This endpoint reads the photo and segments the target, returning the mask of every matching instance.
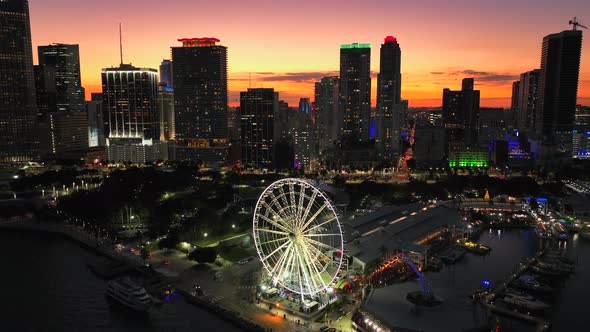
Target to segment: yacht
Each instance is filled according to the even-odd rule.
[[[548,228],[545,223],[541,221],[542,222],[538,222],[535,228],[535,234],[541,239],[549,239],[552,237],[552,233],[551,232]]]
[[[515,280],[512,284],[514,286],[521,289],[538,292],[543,293],[552,292],[555,290],[545,284],[540,283],[534,276],[530,275],[522,275],[521,277]]]
[[[127,277],[108,281],[106,295],[110,298],[127,307],[140,312],[145,312],[150,308],[152,301],[146,290],[142,287]]]
[[[550,307],[549,305],[541,301],[540,301],[529,295],[525,295],[513,293],[506,293],[505,298],[504,296],[503,301],[510,305],[520,308],[535,311],[541,311],[549,309]]]
[[[552,226],[552,231],[555,238],[555,239],[560,240],[567,241],[568,239],[568,233],[566,229],[561,223],[557,222],[554,222]]]

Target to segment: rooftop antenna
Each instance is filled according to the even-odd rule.
[[[119,28],[120,46],[120,64],[122,67],[123,63],[123,57],[122,40],[122,34],[121,21],[119,24]]]
[[[588,29],[588,28],[577,21],[577,17],[574,17],[573,20],[569,20],[569,25],[573,25],[573,31],[576,31],[577,29],[577,27],[582,27],[580,28]]]

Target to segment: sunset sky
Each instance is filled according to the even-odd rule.
[[[304,0],[294,1],[272,0],[157,0],[112,0],[90,1],[68,0],[30,0],[31,24],[35,63],[37,63],[37,45],[56,43],[80,44],[82,81],[87,93],[101,92],[100,77],[101,68],[119,65],[118,24],[123,22],[124,61],[139,67],[157,68],[162,59],[170,58],[170,47],[180,45],[176,40],[183,37],[217,37],[228,50],[230,104],[236,104],[239,93],[249,87],[271,87],[280,92],[280,98],[296,105],[300,97],[313,97],[313,83],[326,75],[339,75],[339,44],[356,42],[372,44],[373,104],[375,99],[376,77],[379,66],[379,47],[386,35],[396,36],[402,48],[402,97],[409,100],[410,107],[441,105],[442,88],[459,89],[462,77],[475,77],[476,87],[481,90],[482,106],[510,106],[511,82],[522,72],[539,67],[542,38],[546,35],[568,29],[568,20],[574,16],[590,27],[590,2],[586,0],[497,0],[493,1],[465,0],[442,1],[438,0],[407,1],[383,0],[372,1],[328,0]],[[590,106],[590,46],[582,49],[578,102]]]

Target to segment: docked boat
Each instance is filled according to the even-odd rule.
[[[548,226],[543,222],[541,221],[539,222],[538,222],[535,228],[535,234],[541,239],[551,239],[552,237],[552,233]]]
[[[534,276],[530,275],[523,275],[517,279],[513,281],[512,286],[520,289],[532,291],[542,293],[548,293],[553,292],[556,290],[538,281]]]
[[[463,241],[465,242],[459,242],[459,246],[469,252],[481,255],[484,255],[488,254],[491,250],[491,248],[487,246],[480,244],[468,241]]]
[[[539,267],[540,266],[533,265],[532,267],[531,265],[531,270],[536,273],[545,277],[555,278],[559,278],[564,276],[565,273],[560,272]]]
[[[551,227],[554,238],[561,241],[567,241],[568,239],[568,233],[566,229],[561,223],[557,222],[555,222]]]
[[[136,311],[143,312],[147,311],[152,306],[152,300],[145,289],[127,277],[116,279],[108,282],[107,287],[106,295],[122,305]]]
[[[503,299],[507,304],[518,308],[525,309],[533,311],[544,311],[549,309],[551,307],[546,303],[541,301],[529,295],[524,295],[520,293],[506,293]]]
[[[573,269],[573,265],[571,265],[559,263],[544,261],[537,261],[536,265],[542,268],[562,273],[572,273],[574,268]]]
[[[465,251],[462,248],[458,247],[453,247],[453,248],[446,250],[440,257],[441,260],[448,264],[451,264],[456,262],[460,260],[465,255]]]

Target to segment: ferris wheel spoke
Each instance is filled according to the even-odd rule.
[[[317,191],[313,191],[312,195],[305,210],[300,218],[297,219],[299,225],[303,225],[305,220],[306,220],[309,213],[314,203],[317,196]]]
[[[293,182],[289,182],[288,186],[289,186],[290,201],[290,205],[292,208],[292,214],[296,215],[296,207],[295,209],[296,204],[295,191]]]
[[[304,237],[305,241],[306,241],[310,244],[312,244],[315,246],[317,246],[325,248],[332,251],[337,250],[337,248],[335,248],[332,246],[326,244],[319,241],[317,241],[307,237]]]
[[[304,264],[303,260],[303,256],[299,249],[298,251],[297,249],[297,256],[300,263],[299,267],[303,273],[306,281],[306,283],[308,290],[312,290],[312,286],[314,287],[313,289],[317,289],[317,285],[313,279],[308,268],[307,264]]]
[[[284,213],[281,213],[283,209],[281,209],[281,206],[279,206],[275,196],[272,196],[273,198],[270,205],[265,201],[262,201],[262,206],[272,213],[273,216],[279,217],[284,219],[288,219],[288,215]],[[273,205],[277,205],[278,210],[274,208]]]
[[[295,219],[297,224],[300,219],[301,219],[301,217],[304,212],[304,204],[306,195],[305,194],[306,187],[302,185],[300,187],[299,198],[299,200],[296,206],[296,212]]]
[[[325,288],[327,287],[322,277],[321,273],[316,265],[318,263],[319,263],[317,259],[318,255],[316,254],[313,258],[306,245],[301,245],[305,254],[307,257],[308,261],[313,269],[315,270],[315,274],[320,280],[324,287]],[[323,266],[319,269],[323,270]]]
[[[300,229],[302,229],[304,232],[307,228],[327,206],[328,205],[324,204],[314,213],[310,219],[306,221]]]
[[[331,237],[340,236],[340,234],[319,233],[315,233],[313,234],[305,234],[304,236],[309,238],[310,237]]]
[[[258,231],[263,232],[276,234],[286,236],[290,235],[289,234],[288,232],[281,231],[265,228],[259,228]]]
[[[281,241],[287,241],[288,239],[288,237],[283,237],[281,238],[280,238],[272,240],[261,242],[260,241],[260,245],[266,245],[271,243],[275,243]]]
[[[329,223],[337,219],[337,217],[334,217],[322,222],[321,223],[310,228],[305,230],[303,233],[305,234],[311,232],[311,231],[321,227],[324,225]]]
[[[284,236],[285,235],[288,235],[290,231],[286,226],[281,223],[277,222],[273,219],[261,214],[259,217],[263,219],[268,222],[268,223],[285,232]],[[280,221],[283,218],[279,218]]]
[[[273,218],[270,218],[262,214],[259,217],[265,220],[272,225],[281,230],[287,232],[287,234],[291,231],[288,226],[280,222],[282,220],[286,220],[282,217],[281,217],[278,213],[273,215]],[[279,216],[279,221],[278,223],[274,218],[275,216]]]
[[[293,208],[291,204],[290,205],[287,199],[287,195],[284,191],[283,186],[279,186],[279,195],[281,198],[282,202],[285,207],[289,207],[290,213],[293,213]]]
[[[271,276],[275,276],[279,278],[283,278],[285,276],[281,276],[282,268],[284,262],[288,259],[290,255],[288,254],[292,251],[293,247],[293,245],[290,241],[288,247],[283,254],[278,260],[273,268],[270,272]],[[275,269],[277,273],[276,275],[275,273]]]
[[[315,248],[313,249],[317,252],[317,256],[318,258],[321,254],[322,255],[327,259],[330,261],[333,259],[325,253],[320,249],[313,244],[314,243],[307,242],[310,247]],[[333,250],[334,250],[334,248],[330,246],[323,244],[323,243],[307,239],[305,240],[307,241],[311,241],[315,242],[328,249]]]
[[[260,260],[263,262],[267,260],[281,250],[285,247],[289,245],[292,242],[285,242],[285,243],[276,248],[276,249],[269,254],[267,255],[263,258]]]

